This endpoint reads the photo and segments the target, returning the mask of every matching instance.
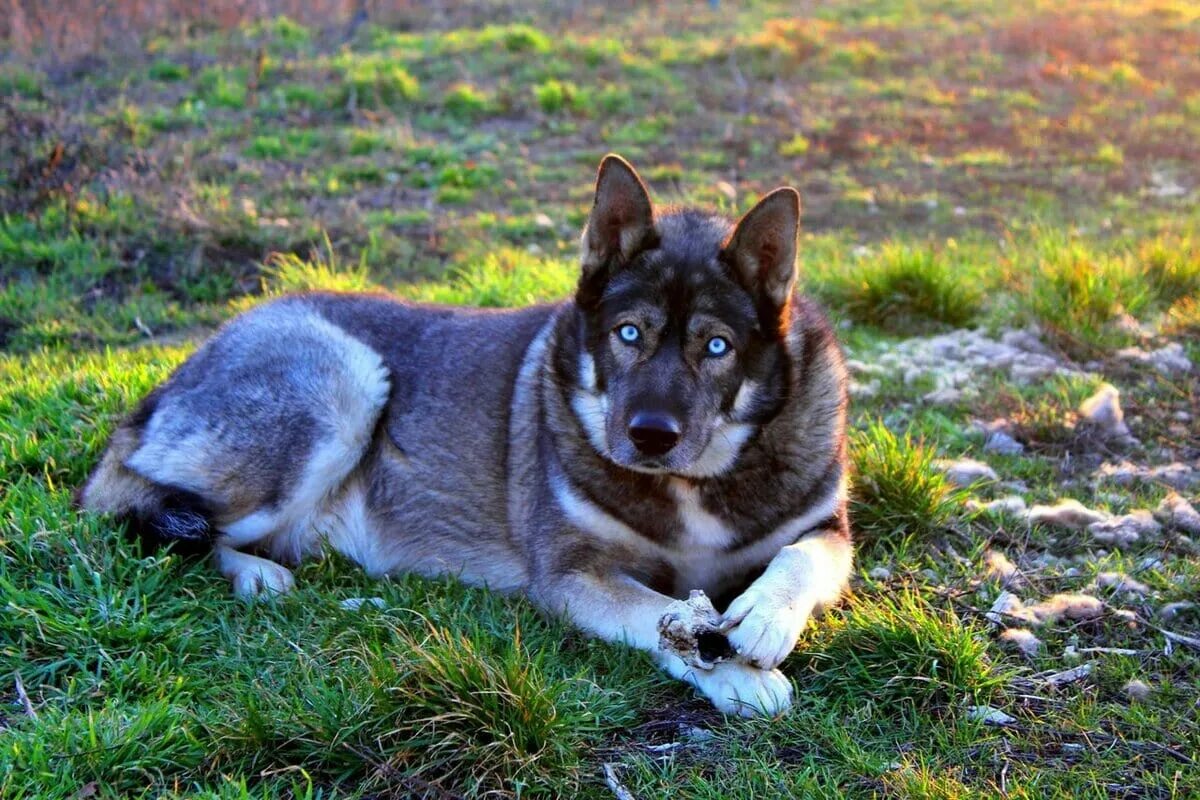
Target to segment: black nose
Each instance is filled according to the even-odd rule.
[[[681,429],[679,421],[671,415],[659,412],[639,412],[633,416],[628,429],[629,437],[642,454],[650,456],[660,456],[665,454],[677,444],[680,438]]]

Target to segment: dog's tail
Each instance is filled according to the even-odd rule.
[[[106,453],[75,497],[77,506],[90,511],[111,514],[128,523],[127,530],[155,548],[174,541],[185,551],[204,552],[210,547],[216,535],[211,507],[202,497],[188,490],[154,483],[125,466],[125,462],[137,448],[140,438],[135,422],[131,420],[122,425],[113,435]]]

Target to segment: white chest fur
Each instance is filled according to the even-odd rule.
[[[731,572],[740,570],[739,558],[733,557],[725,551],[737,538],[737,533],[726,522],[703,507],[698,489],[686,480],[672,479],[669,488],[677,506],[677,514],[682,533],[671,550],[669,560],[676,571],[675,594],[683,596],[692,589],[703,589],[712,596],[724,590],[726,582],[735,577]]]
[[[844,493],[844,486],[839,485],[804,513],[784,523],[765,536],[746,546],[730,551],[728,547],[738,539],[737,533],[727,522],[703,507],[698,490],[687,480],[672,479],[669,488],[676,503],[676,514],[683,533],[671,546],[665,546],[640,535],[578,492],[563,475],[557,474],[551,482],[560,507],[573,523],[599,540],[621,545],[646,556],[666,560],[676,572],[675,595],[685,597],[690,589],[703,589],[711,595],[718,594],[752,570],[766,565],[784,547],[793,543],[811,528],[834,513]]]

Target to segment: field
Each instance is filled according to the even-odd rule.
[[[1200,6],[1180,0],[979,0],[834,0],[822,3],[552,4],[432,4],[322,27],[280,17],[215,29],[181,23],[81,57],[0,56],[0,797],[614,797],[871,797],[1156,798],[1200,796],[1200,535],[1180,508],[1200,496]],[[633,161],[660,202],[693,202],[737,214],[780,183],[797,185],[805,201],[801,283],[830,309],[852,362],[857,564],[852,595],[808,632],[783,668],[797,686],[797,707],[781,720],[725,720],[637,652],[588,640],[518,599],[414,577],[374,583],[335,556],[301,567],[296,594],[247,605],[203,562],[178,552],[144,550],[109,519],[77,513],[70,501],[117,419],[224,319],[272,294],[312,288],[381,289],[419,300],[508,307],[569,294],[596,164],[610,150]],[[1096,527],[1023,509],[1073,498],[1095,513]],[[1118,390],[1127,432],[1083,404],[1107,383]],[[953,483],[944,460],[982,459],[994,470],[966,488]]]

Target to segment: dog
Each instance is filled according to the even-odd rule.
[[[588,634],[648,651],[669,674],[690,683],[724,713],[775,715],[791,706],[793,685],[778,669],[813,614],[838,600],[851,573],[852,547],[846,511],[846,374],[836,337],[817,305],[796,290],[800,197],[792,187],[772,191],[737,222],[692,208],[654,207],[643,181],[625,160],[609,154],[599,167],[594,201],[582,238],[580,275],[574,297],[563,302],[508,311],[413,305],[383,295],[311,293],[273,299],[228,321],[120,424],[79,495],[83,508],[125,517],[133,529],[158,539],[202,542],[239,597],[284,593],[294,585],[287,565],[331,547],[378,577],[410,571],[527,595],[543,611],[564,616]],[[660,624],[669,606],[700,589],[723,611],[716,626],[733,657],[707,664],[689,660],[667,646]]]

